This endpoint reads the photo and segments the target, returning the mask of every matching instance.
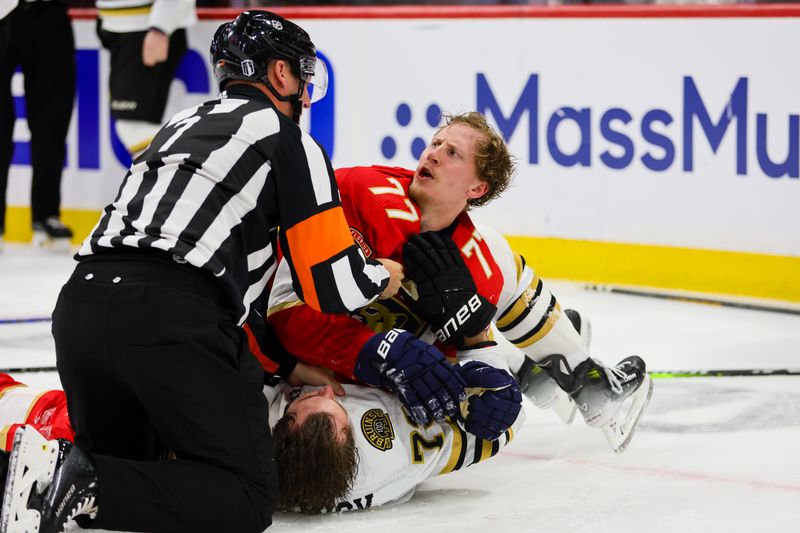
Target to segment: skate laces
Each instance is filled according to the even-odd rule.
[[[607,366],[603,363],[600,363],[605,373],[612,390],[618,394],[622,394],[623,390],[622,384],[620,380],[624,380],[627,378],[627,374],[623,371],[616,367],[611,367]]]
[[[76,519],[80,516],[87,515],[92,521],[97,517],[98,507],[95,502],[95,495],[88,495],[80,500],[71,511],[66,518],[62,532],[79,526]]]

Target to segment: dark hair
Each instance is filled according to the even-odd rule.
[[[446,127],[453,124],[462,124],[470,127],[480,133],[481,138],[476,141],[475,156],[479,178],[488,184],[488,190],[483,196],[468,200],[468,206],[475,207],[485,205],[502,194],[510,185],[516,166],[515,158],[511,155],[503,138],[488,123],[483,115],[475,111],[454,115],[442,115],[446,122],[437,132]]]
[[[337,502],[344,500],[351,490],[358,470],[358,454],[351,426],[346,428],[343,440],[338,439],[335,430],[335,424],[331,416],[325,413],[316,413],[308,417],[302,425],[296,424],[294,415],[288,414],[281,418],[273,428],[273,440],[281,493],[279,509],[285,511],[297,511],[309,514],[314,514],[333,509]]]

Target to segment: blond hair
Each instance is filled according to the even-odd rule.
[[[482,206],[499,197],[509,186],[516,169],[515,159],[510,153],[502,136],[493,129],[482,114],[473,111],[465,113],[452,115],[446,114],[442,116],[446,122],[437,132],[452,124],[462,124],[470,127],[480,133],[480,138],[476,141],[475,152],[475,157],[479,178],[488,185],[487,192],[480,197],[468,200],[468,206],[473,207]]]

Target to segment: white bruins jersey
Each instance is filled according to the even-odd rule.
[[[332,511],[363,509],[391,503],[406,502],[413,494],[417,485],[431,477],[452,472],[486,460],[495,455],[511,441],[525,419],[524,406],[512,427],[495,441],[482,440],[465,431],[462,424],[449,420],[441,424],[434,421],[423,427],[413,422],[395,396],[383,390],[359,385],[343,385],[347,395],[337,398],[348,413],[359,457],[358,471],[352,491],[345,500],[338,502]],[[295,388],[283,383],[275,387],[264,387],[270,406],[270,424],[274,426],[283,415],[291,400],[318,387]],[[494,353],[497,347],[471,351],[481,353],[475,358],[498,364]]]
[[[491,338],[503,346],[506,340],[535,361],[554,353],[561,353],[570,361],[582,361],[589,356],[588,349],[567,317],[562,311],[561,306],[544,281],[525,261],[520,254],[512,250],[507,240],[495,230],[487,226],[477,225],[481,235],[486,242],[503,276],[503,287],[497,303],[497,310],[491,330]],[[502,353],[512,370],[516,371],[522,363],[522,355],[512,350],[504,349]]]

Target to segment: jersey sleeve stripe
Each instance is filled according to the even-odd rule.
[[[338,206],[317,214],[296,224],[286,231],[286,239],[288,243],[292,264],[302,289],[303,300],[314,309],[320,310],[320,304],[312,274],[312,267],[328,260],[332,257],[339,254],[348,247],[355,246],[345,220],[342,208]],[[290,253],[295,250],[304,250],[304,255],[296,255]]]
[[[16,424],[6,425],[0,428],[0,444],[2,444],[2,449],[9,452],[13,449],[13,442],[9,442],[9,436],[14,434],[9,432]]]
[[[325,158],[319,147],[310,135],[303,131],[301,137],[302,144],[306,154],[307,161],[317,205],[323,205],[332,201],[332,195],[331,180]]]
[[[300,300],[294,300],[292,301],[282,302],[276,305],[272,306],[268,309],[268,317],[275,313],[294,307],[305,305],[305,303]]]
[[[451,428],[453,436],[453,440],[448,461],[444,468],[440,471],[440,475],[449,473],[459,468],[463,462],[466,451],[465,442],[467,435],[460,427],[458,424],[448,419],[447,423]]]
[[[252,272],[265,264],[273,255],[272,244],[268,242],[267,246],[259,250],[250,253],[247,258],[248,270]]]
[[[266,371],[274,374],[278,369],[278,364],[267,357],[261,349],[248,323],[244,323],[243,328],[246,333],[248,342],[248,346],[252,354],[254,355],[261,365]]]
[[[499,451],[501,447],[500,448],[500,444],[499,439],[498,439],[491,442],[490,451],[488,457],[484,457],[481,459],[483,459],[495,456]]]
[[[352,275],[352,268],[349,256],[345,256],[335,261],[331,266],[335,280],[335,284],[342,302],[347,309],[357,309],[363,306],[366,298],[354,279]]]
[[[39,394],[31,401],[24,418],[24,422],[28,423],[32,422],[29,419],[37,404],[42,398],[44,396],[51,391],[44,391]]]
[[[515,339],[509,339],[513,344],[520,348],[529,346],[537,342],[549,333],[561,315],[561,309],[554,296],[553,296],[546,312],[539,323],[527,333],[520,337]]]
[[[478,439],[476,439],[474,448],[473,453],[473,457],[471,463],[472,464],[476,463],[481,461],[481,458],[483,454],[483,446],[480,445],[482,441]]]
[[[495,448],[498,444],[497,441],[493,441],[479,440],[480,446],[478,447],[476,441],[476,453],[479,448],[480,450],[480,454],[477,458],[475,462],[479,462],[488,459],[496,453]]]
[[[517,279],[518,283],[521,279],[524,271],[525,266],[525,262],[523,257],[517,252],[513,252],[514,261],[516,270]]]
[[[512,329],[517,325],[524,320],[530,310],[536,303],[542,291],[543,284],[539,277],[535,276],[527,287],[507,311],[500,316],[496,323],[498,329],[504,333]],[[535,290],[531,291],[534,286]]]
[[[272,257],[272,262],[266,270],[261,278],[255,283],[249,286],[243,298],[245,310],[238,323],[240,325],[244,323],[249,313],[249,306],[254,301],[262,294],[264,290],[276,269],[276,265]]]

